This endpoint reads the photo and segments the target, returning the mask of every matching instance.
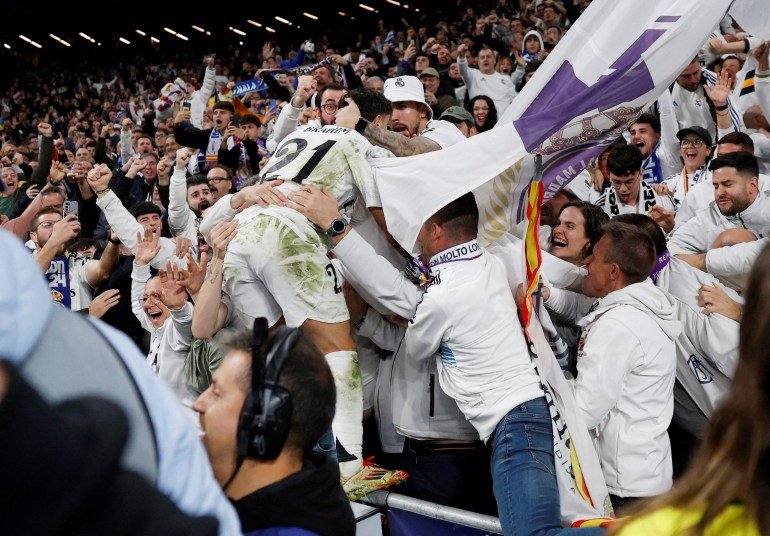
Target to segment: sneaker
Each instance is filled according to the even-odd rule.
[[[386,488],[400,484],[404,482],[408,479],[408,474],[400,470],[387,470],[371,462],[371,458],[364,461],[362,469],[357,473],[343,483],[343,488],[348,498],[351,502],[356,501],[368,494],[376,490]]]

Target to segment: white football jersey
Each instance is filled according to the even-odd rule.
[[[321,127],[310,126],[297,130],[283,140],[260,174],[260,183],[280,179],[285,181],[278,189],[287,194],[296,190],[300,184],[312,184],[321,189],[326,189],[336,197],[341,208],[348,205],[356,198],[356,187],[366,202],[373,197],[377,197],[373,169],[367,160],[367,153],[372,146],[364,137],[354,130],[332,125]]]

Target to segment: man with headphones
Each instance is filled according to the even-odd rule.
[[[197,400],[193,407],[199,412],[204,444],[217,479],[239,515],[243,532],[249,536],[273,534],[269,528],[281,527],[281,534],[303,536],[312,534],[342,536],[355,534],[355,520],[341,484],[338,466],[332,459],[312,449],[331,424],[335,407],[335,387],[331,371],[322,354],[300,330],[280,327],[267,337],[267,320],[260,318],[255,321],[254,333],[244,332],[234,334],[227,343],[232,349],[213,376],[211,385]]]

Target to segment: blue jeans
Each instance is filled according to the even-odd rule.
[[[514,408],[499,422],[488,443],[492,450],[491,465],[494,493],[498,507],[500,521],[505,535],[535,535],[544,536],[573,534],[587,536],[605,534],[602,528],[562,528],[560,514],[560,502],[554,462],[551,418],[545,398],[541,397],[524,403]]]

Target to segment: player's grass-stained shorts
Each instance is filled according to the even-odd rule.
[[[328,250],[323,235],[301,214],[290,208],[271,206],[239,224],[236,236],[230,244],[224,263],[225,286],[232,299],[238,314],[248,327],[252,325],[254,317],[265,316],[272,325],[283,313],[287,326],[298,327],[307,319],[328,323],[346,322],[349,317],[341,286],[342,281],[327,255]]]

